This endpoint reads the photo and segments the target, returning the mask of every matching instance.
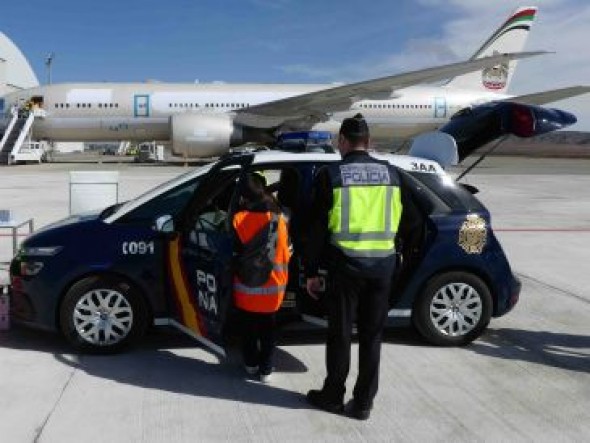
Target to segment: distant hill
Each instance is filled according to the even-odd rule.
[[[513,136],[508,137],[500,146],[493,151],[493,155],[510,155],[540,157],[590,158],[590,132],[570,131],[560,131],[530,138],[520,138]],[[494,143],[485,146],[477,150],[476,153],[481,153],[487,151]]]

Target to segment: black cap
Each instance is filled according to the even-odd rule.
[[[367,124],[362,114],[358,113],[353,117],[344,119],[341,125],[339,132],[345,137],[350,140],[356,140],[368,137],[369,135],[369,129]]]

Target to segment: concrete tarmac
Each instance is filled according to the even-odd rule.
[[[114,356],[75,355],[60,336],[16,328],[0,334],[0,442],[172,442],[205,441],[467,441],[587,441],[590,430],[590,251],[590,161],[494,157],[487,160],[463,181],[480,188],[480,198],[492,212],[492,224],[515,271],[524,282],[520,302],[510,314],[491,322],[483,337],[465,348],[438,348],[424,345],[411,330],[399,329],[388,331],[382,351],[380,387],[372,417],[364,423],[314,410],[305,403],[306,390],[320,387],[324,376],[324,343],[322,333],[286,333],[279,346],[274,377],[269,386],[248,380],[243,375],[235,349],[223,362],[186,337],[166,331],[152,332],[139,348]],[[129,198],[184,171],[182,167],[56,164],[0,168],[0,209],[10,208],[20,217],[33,217],[37,227],[68,215],[68,170],[117,168],[120,172],[120,199]],[[0,263],[10,255],[9,238],[0,238]],[[353,350],[348,399],[356,373],[356,354]]]

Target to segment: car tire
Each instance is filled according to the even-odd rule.
[[[148,324],[148,312],[144,298],[134,287],[124,280],[118,277],[101,275],[86,278],[74,284],[65,295],[60,308],[60,327],[64,335],[71,345],[79,351],[100,354],[115,353],[126,347],[136,343],[145,334]]]
[[[490,322],[493,304],[489,288],[480,278],[473,274],[465,272],[447,272],[431,278],[415,301],[413,312],[413,323],[417,330],[429,343],[441,346],[463,346],[478,338]]]

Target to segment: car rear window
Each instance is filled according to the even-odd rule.
[[[428,173],[410,172],[409,174],[423,184],[447,205],[454,210],[459,210],[471,212],[478,212],[486,210],[483,206],[471,193],[455,182],[448,176]]]

